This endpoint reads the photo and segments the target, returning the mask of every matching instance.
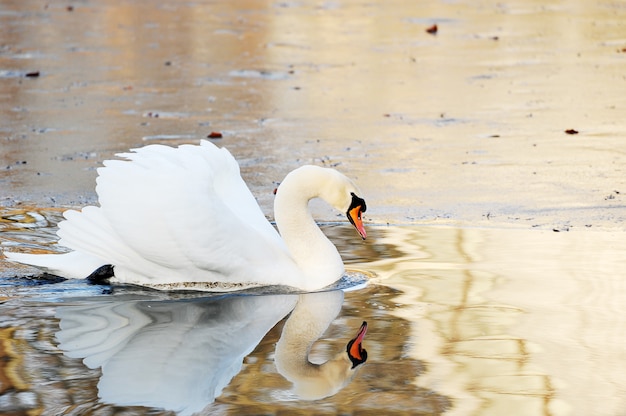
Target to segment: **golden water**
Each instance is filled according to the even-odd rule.
[[[626,9],[623,2],[518,0],[504,1],[208,1],[88,0],[72,3],[7,0],[0,7],[0,242],[4,250],[55,251],[55,225],[61,218],[61,208],[94,202],[95,169],[116,153],[151,143],[179,144],[197,141],[215,130],[224,134],[215,142],[230,149],[264,212],[271,218],[272,191],[290,169],[306,163],[336,167],[356,180],[367,201],[368,241],[355,241],[353,230],[343,226],[325,227],[349,266],[372,276],[368,286],[346,293],[342,311],[313,350],[315,358],[323,359],[342,348],[364,319],[370,326],[365,342],[370,358],[351,383],[333,397],[312,403],[296,399],[273,365],[274,345],[280,335],[280,322],[244,361],[242,369],[207,409],[210,414],[308,414],[587,415],[615,416],[626,413],[625,261],[623,224],[626,219],[623,140],[626,133]],[[34,270],[9,264],[0,255],[0,413],[20,415],[161,414],[160,410],[141,407],[126,408],[98,401],[99,371],[63,354],[56,339],[60,323],[56,315],[61,306],[99,305],[112,299],[186,302],[185,295],[27,278]],[[316,218],[335,221],[335,213],[316,206]],[[436,22],[440,28],[436,36],[424,30]]]
[[[95,169],[114,154],[152,143],[195,143],[215,130],[224,134],[216,143],[229,149],[242,165],[242,173],[267,215],[271,216],[272,191],[290,170],[305,163],[335,166],[357,181],[371,208],[367,217],[375,222],[511,223],[549,228],[576,226],[612,227],[624,225],[624,165],[623,138],[626,134],[626,10],[621,2],[514,0],[505,3],[488,1],[272,1],[153,1],[86,0],[69,11],[66,5],[29,0],[4,1],[0,10],[0,121],[0,201],[2,205],[79,206],[94,200]],[[37,79],[20,76],[34,69],[42,73]],[[440,27],[436,37],[425,30],[435,22]],[[565,129],[576,129],[580,134],[567,135]],[[334,220],[334,214],[325,213],[324,220]]]
[[[332,397],[314,402],[301,401],[291,393],[291,384],[277,373],[272,358],[282,323],[267,333],[252,353],[243,360],[243,367],[214,402],[207,404],[204,414],[312,414],[354,413],[359,414],[534,415],[620,415],[626,405],[626,282],[626,259],[619,254],[626,241],[624,232],[567,231],[405,226],[370,226],[368,241],[361,243],[348,226],[325,226],[325,230],[342,253],[350,269],[369,273],[369,285],[346,293],[341,312],[312,350],[312,360],[323,361],[342,349],[364,319],[370,326],[364,345],[370,357],[349,385]],[[190,302],[190,307],[206,294],[170,294],[139,289],[89,285],[81,281],[47,282],[13,276],[26,273],[0,259],[2,302],[0,389],[2,411],[8,411],[12,402],[21,414],[109,414],[114,409],[129,414],[162,414],[161,410],[135,406],[126,408],[98,401],[99,368],[88,369],[79,358],[68,358],[55,337],[59,330],[58,307],[96,307],[112,300],[141,300]],[[59,217],[57,212],[41,210],[20,213],[4,211],[0,237],[3,247],[50,249],[37,241],[47,241]],[[167,385],[169,378],[158,381]]]

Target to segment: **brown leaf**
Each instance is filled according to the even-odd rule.
[[[217,132],[213,131],[207,137],[207,138],[216,139],[222,138],[223,136],[221,132]]]
[[[580,133],[577,130],[573,129],[568,129],[564,131],[567,134],[574,135]]]
[[[433,25],[426,29],[426,32],[433,35],[437,34],[438,30],[438,28],[437,24],[433,24]]]

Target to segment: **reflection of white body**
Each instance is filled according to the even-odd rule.
[[[335,291],[298,295],[235,296],[177,301],[108,301],[98,304],[58,307],[57,314],[61,321],[61,331],[56,335],[61,347],[69,357],[84,358],[84,363],[91,368],[102,367],[102,375],[98,385],[99,395],[104,402],[120,405],[139,405],[164,408],[183,414],[198,412],[220,395],[222,390],[241,369],[243,358],[253,350],[272,327],[292,310],[276,350],[276,362],[279,372],[296,385],[296,393],[307,399],[327,396],[333,394],[347,383],[354,373],[346,353],[344,360],[334,360],[322,367],[339,370],[321,372],[316,377],[298,372],[309,367],[299,365],[306,362],[310,347],[324,332],[338,313],[343,301],[343,291]],[[291,359],[301,364],[289,367]],[[306,386],[299,382],[304,375]],[[329,374],[338,379],[329,380]]]
[[[99,395],[104,402],[125,406],[138,405],[163,408],[185,414],[197,412],[213,401],[230,381],[241,369],[243,358],[251,352],[273,326],[292,310],[298,300],[296,295],[270,296],[234,296],[223,299],[215,299],[163,302],[141,301],[116,301],[58,308],[57,315],[61,320],[61,331],[56,335],[61,347],[69,357],[84,358],[84,364],[91,368],[102,367],[102,375],[98,385]]]
[[[281,235],[268,222],[240,175],[237,162],[228,151],[203,140],[200,146],[185,145],[175,148],[159,145],[152,145],[119,155],[127,160],[104,161],[105,167],[98,169],[97,190],[100,206],[88,206],[80,212],[71,210],[64,213],[66,220],[59,224],[60,244],[74,250],[68,254],[44,255],[5,253],[9,259],[39,267],[52,274],[70,278],[85,278],[101,266],[112,265],[115,274],[114,281],[144,285],[165,289],[188,288],[223,291],[262,285],[288,285],[304,290],[317,290],[338,280],[344,272],[343,263],[336,249],[315,224],[308,206],[309,200],[320,197],[347,215],[364,239],[365,235],[360,214],[365,210],[365,202],[357,196],[358,191],[350,180],[336,170],[312,166],[304,166],[290,173],[279,186],[275,201],[275,219]]]

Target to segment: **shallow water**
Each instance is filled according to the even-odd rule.
[[[370,357],[351,383],[331,398],[310,402],[296,398],[290,382],[276,372],[274,355],[284,319],[268,332],[242,361],[242,368],[207,407],[206,413],[526,415],[614,415],[626,412],[624,294],[624,176],[626,12],[623,2],[513,0],[505,2],[473,1],[406,2],[316,1],[153,1],[85,0],[69,4],[29,0],[5,0],[0,6],[0,231],[2,248],[55,251],[55,226],[62,210],[26,208],[81,206],[94,201],[95,169],[114,154],[151,143],[194,143],[215,131],[224,135],[214,142],[231,150],[264,212],[271,217],[272,191],[288,171],[304,162],[336,167],[356,180],[368,202],[368,240],[362,243],[346,225],[325,226],[349,266],[370,276],[368,285],[346,292],[341,310],[312,352],[321,362],[343,348],[365,319],[370,326],[364,342]],[[26,278],[33,270],[10,265],[0,259],[0,414],[162,414],[154,405],[124,407],[97,400],[103,370],[89,367],[58,338],[62,320],[87,305],[103,310],[126,310],[165,326],[162,316],[148,309],[171,310],[171,323],[210,332],[204,319],[245,297],[163,292]],[[252,293],[244,300],[292,305],[290,296]],[[337,220],[332,212],[316,206],[316,219]],[[173,388],[174,374],[152,378]],[[435,36],[425,30],[434,23],[439,29]],[[155,352],[167,343],[152,342]]]
[[[290,170],[305,163],[336,166],[358,182],[371,208],[368,218],[379,224],[424,222],[508,224],[549,228],[623,226],[626,217],[623,138],[626,134],[626,9],[623,2],[512,0],[505,3],[492,1],[368,2],[357,1],[159,1],[84,0],[68,6],[31,0],[10,0],[0,5],[0,147],[0,202],[6,206],[81,206],[94,200],[95,169],[114,154],[152,143],[178,144],[198,141],[215,131],[224,135],[215,142],[228,148],[242,165],[242,173],[267,215],[271,215],[272,191]],[[439,24],[436,36],[425,32],[432,24]],[[333,213],[324,212],[324,220],[334,220]],[[24,76],[38,70],[39,77]]]
[[[127,287],[89,285],[82,281],[47,281],[13,276],[27,273],[0,260],[2,304],[1,332],[0,411],[25,415],[27,410],[49,414],[168,414],[161,409],[182,397],[187,410],[204,408],[201,414],[356,413],[360,414],[533,415],[620,414],[626,407],[626,259],[619,254],[626,241],[625,232],[561,231],[413,226],[370,226],[368,240],[362,243],[348,225],[328,225],[323,228],[342,253],[350,270],[367,272],[369,284],[346,291],[340,311],[311,352],[311,360],[321,363],[342,350],[364,320],[370,325],[364,344],[369,358],[349,384],[332,397],[314,401],[301,400],[275,366],[275,348],[288,312],[303,299],[293,294],[210,295],[190,292],[170,293]],[[3,248],[18,245],[22,249],[46,249],[59,213],[33,210],[31,216],[4,212],[1,237]],[[158,394],[130,394],[139,391],[134,373],[149,374],[150,385]],[[192,386],[218,385],[224,383],[222,394],[199,393],[191,399]],[[338,300],[329,291],[331,299],[319,301],[328,312]],[[220,324],[226,324],[231,331],[221,332]]]

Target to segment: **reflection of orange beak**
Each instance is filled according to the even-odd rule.
[[[363,323],[349,350],[349,354],[353,357],[360,361],[364,361],[364,356],[363,352],[365,351],[362,347],[362,342],[367,331],[367,323],[363,321]]]
[[[348,217],[350,221],[354,226],[358,232],[361,236],[364,241],[367,235],[362,222],[361,213],[362,207],[359,205],[348,211]]]

